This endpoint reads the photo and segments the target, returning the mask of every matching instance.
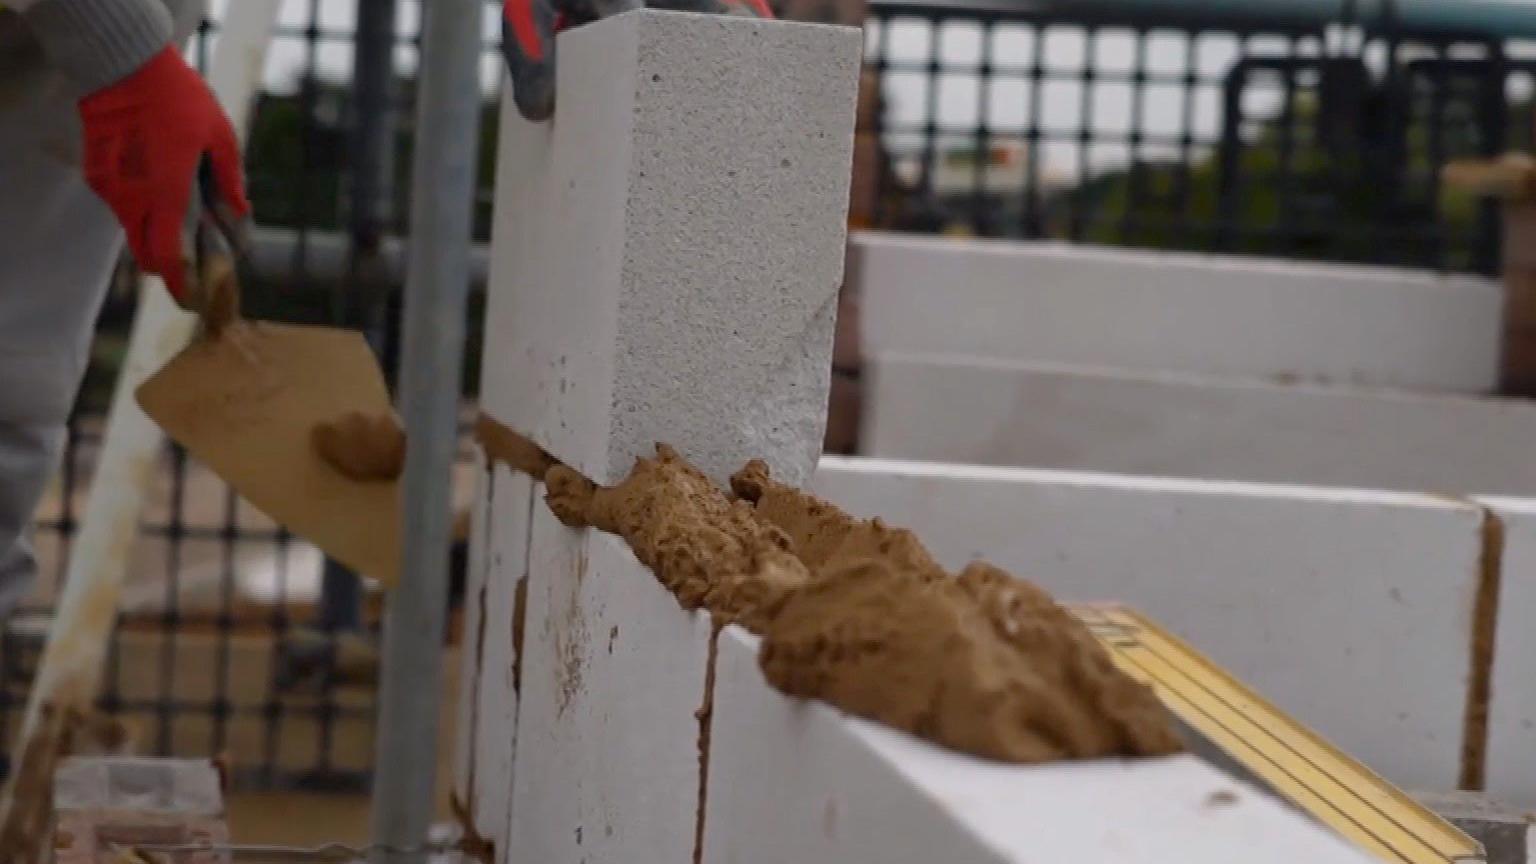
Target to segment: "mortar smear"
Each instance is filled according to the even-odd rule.
[[[1182,750],[1167,713],[1150,690],[1119,671],[1086,627],[1040,589],[980,562],[955,577],[943,570],[911,532],[853,518],[830,504],[771,480],[766,464],[754,461],[732,478],[733,500],[670,448],[659,444],[655,459],[639,459],[627,479],[612,488],[597,487],[576,472],[516,444],[508,454],[533,467],[545,464],[546,501],[563,524],[618,533],[686,609],[706,609],[721,623],[738,623],[762,637],[760,663],[769,682],[787,694],[824,700],[844,711],[893,726],[955,750],[1009,762],[1030,763],[1079,758],[1164,755]],[[480,435],[491,457],[512,432],[502,427],[496,435]]]
[[[398,418],[390,411],[371,413],[350,411],[332,419],[318,423],[311,430],[311,444],[322,458],[348,478],[359,481],[384,481],[397,479],[403,470],[406,450],[406,436]]]
[[[556,465],[545,474],[547,502],[558,519],[573,527],[589,526],[624,537],[642,563],[649,567],[686,609],[706,609],[722,623],[737,623],[760,633],[787,598],[810,578],[807,570],[791,550],[790,540],[783,531],[756,518],[749,502],[729,500],[707,477],[680,458],[671,448],[661,445],[656,459],[640,459],[625,480],[613,488],[599,488],[567,466]]]

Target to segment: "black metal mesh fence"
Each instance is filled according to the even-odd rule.
[[[891,165],[879,222],[888,227],[1494,272],[1497,259],[1497,213],[1490,205],[1441,190],[1436,172],[1447,159],[1530,145],[1533,65],[1518,44],[1468,38],[1408,36],[1353,27],[1233,29],[1183,21],[1040,13],[1027,3],[878,1],[870,7],[867,60],[879,74],[886,103],[880,134]],[[169,447],[151,486],[100,706],[131,725],[144,753],[231,755],[239,781],[250,785],[356,787],[366,782],[372,755],[372,597],[355,579],[249,507],[203,467]],[[258,225],[258,280],[247,288],[246,309],[255,316],[362,328],[393,367],[410,154],[418,1],[286,0],[251,128],[246,161]],[[132,281],[124,279],[105,307],[93,365],[72,421],[66,462],[37,522],[44,575],[32,606],[9,626],[0,659],[0,730],[10,739],[80,519],[102,438],[103,415],[133,309]],[[481,174],[476,227],[480,241],[488,235],[495,146],[496,4],[487,3]],[[467,395],[476,389],[473,362],[464,377]]]
[[[903,192],[901,212],[882,214],[889,225],[977,234],[1496,272],[1497,213],[1488,205],[1440,188],[1438,170],[1447,160],[1530,145],[1531,71],[1529,45],[1482,38],[1396,33],[1380,22],[1369,29],[1338,22],[1311,27],[1208,28],[1198,22],[1083,15],[1081,21],[1014,3],[969,10],[955,3],[888,0],[872,6],[868,58],[879,70],[888,104],[883,129]]]

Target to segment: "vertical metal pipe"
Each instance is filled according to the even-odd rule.
[[[427,860],[424,850],[433,809],[438,717],[450,545],[450,477],[457,444],[456,415],[464,338],[479,116],[482,0],[434,0],[424,4],[404,319],[404,349],[399,396],[409,442],[402,484],[402,575],[388,599],[385,623],[372,826],[376,864],[418,864]]]

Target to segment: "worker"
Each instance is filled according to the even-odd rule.
[[[185,61],[178,48],[201,19],[201,5],[185,0],[0,0],[0,620],[9,615],[30,590],[35,563],[26,535],[45,485],[57,463],[71,406],[86,367],[95,321],[124,239],[142,270],[160,275],[174,298],[187,307],[198,303],[195,281],[186,275],[182,236],[195,176],[204,164],[211,166],[222,216],[238,219],[248,213],[235,132],[202,79]]]
[[[766,0],[655,0],[647,4],[639,0],[504,0],[502,47],[513,85],[513,98],[522,117],[535,122],[549,119],[555,110],[555,34],[566,29],[643,7],[702,13],[731,14],[763,18],[774,18]]]
[[[186,63],[178,48],[201,18],[201,4],[190,0],[0,0],[0,619],[9,615],[28,592],[36,565],[26,533],[64,441],[66,421],[88,359],[94,324],[123,239],[142,270],[161,276],[174,300],[194,310],[202,302],[196,278],[190,274],[183,229],[199,169],[210,165],[218,213],[228,222],[249,214],[234,128],[199,75]],[[546,120],[554,111],[554,33],[643,5],[637,0],[504,0],[504,46],[518,108],[529,119]],[[772,17],[765,0],[662,0],[654,5],[672,9]]]

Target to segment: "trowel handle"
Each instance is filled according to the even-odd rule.
[[[188,286],[189,304],[200,316],[207,335],[215,338],[230,324],[239,318],[240,285],[238,262],[246,247],[243,226],[229,219],[222,208],[210,159],[204,158],[195,180],[195,192],[189,213],[195,264],[192,283]]]
[[[218,252],[206,256],[200,263],[199,288],[202,292],[201,302],[197,311],[208,336],[217,338],[225,328],[240,318],[239,302],[240,294],[234,257],[226,253]]]

